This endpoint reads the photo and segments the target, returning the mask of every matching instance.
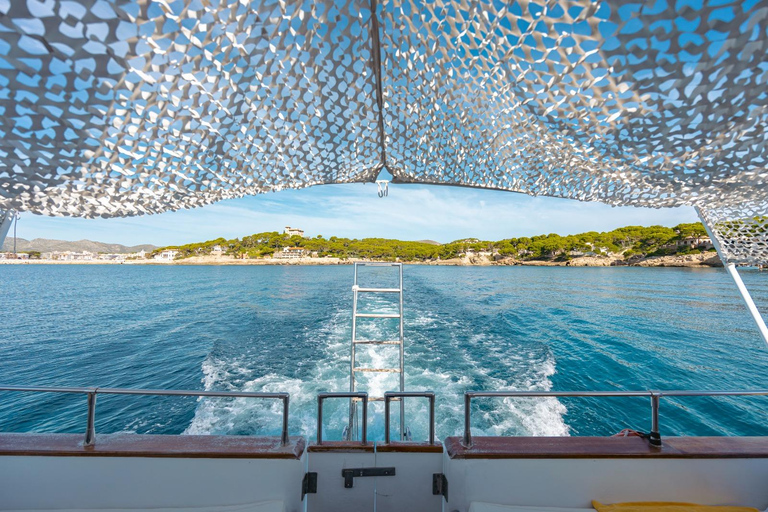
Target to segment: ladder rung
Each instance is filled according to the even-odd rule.
[[[381,368],[354,368],[353,371],[360,372],[381,372],[396,373],[400,373],[401,371],[400,369],[396,369],[388,368],[385,369]]]
[[[357,290],[358,292],[379,293],[400,293],[402,289],[394,288],[362,288],[358,287]],[[354,291],[354,286],[353,289]]]
[[[355,341],[352,343],[356,344],[379,345],[399,345],[402,343],[399,341],[383,341],[365,340],[361,340],[359,341]]]
[[[373,313],[357,313],[354,317],[361,318],[399,318],[402,316],[398,313],[377,314]]]

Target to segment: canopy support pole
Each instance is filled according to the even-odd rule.
[[[13,210],[0,210],[0,251],[5,240],[7,234],[16,216],[16,212]]]
[[[756,306],[737,269],[735,264],[728,262],[721,248],[719,241],[714,235],[705,217],[702,213],[699,207],[696,207],[696,211],[709,236],[711,241],[723,263],[726,270],[734,281],[739,291],[739,292],[756,324],[763,341],[768,345],[768,328],[762,316]]]

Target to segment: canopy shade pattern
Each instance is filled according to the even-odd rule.
[[[557,1],[365,0],[0,0],[0,208],[55,215],[116,217],[193,207],[226,198],[328,183],[371,182],[385,166],[397,182],[463,185],[626,205],[657,207],[695,205],[705,211],[727,211],[730,219],[763,215],[768,204],[766,124],[768,120],[768,5],[758,0]],[[765,241],[745,258],[765,258]]]

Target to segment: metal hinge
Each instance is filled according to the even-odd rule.
[[[445,499],[447,503],[448,500],[448,483],[447,479],[443,473],[437,473],[433,475],[433,482],[432,491],[433,495],[442,495]]]
[[[305,474],[302,483],[302,502],[306,494],[317,493],[317,472],[309,472]]]
[[[341,474],[344,478],[344,488],[353,488],[353,481],[354,477],[366,477],[389,476],[395,476],[395,467],[374,467],[372,468],[365,468],[343,469]]]

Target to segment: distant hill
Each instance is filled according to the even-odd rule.
[[[445,244],[437,244],[432,240],[407,241],[379,238],[350,239],[333,236],[328,239],[322,237],[304,238],[277,232],[265,232],[230,240],[223,238],[167,248],[177,251],[176,259],[210,255],[215,247],[227,255],[240,259],[251,258],[285,258],[284,248],[300,248],[303,254],[325,257],[408,262],[445,260],[478,256],[491,258],[495,261],[504,260],[566,262],[579,257],[610,257],[627,265],[647,257],[695,254],[714,250],[701,223],[678,224],[672,228],[660,226],[629,226],[602,233],[590,232],[565,236],[550,234],[490,241],[468,238]]]
[[[148,244],[133,246],[126,246],[119,244],[111,244],[87,240],[73,241],[67,241],[37,238],[30,241],[21,238],[17,238],[16,243],[16,248],[17,252],[39,251],[40,252],[67,251],[79,252],[86,251],[97,253],[132,253],[144,250],[150,252],[158,247]],[[2,252],[13,251],[13,238],[9,236],[6,239],[2,247]]]
[[[419,240],[418,243],[428,244],[431,245],[435,245],[437,246],[442,245],[441,243],[433,240]]]

